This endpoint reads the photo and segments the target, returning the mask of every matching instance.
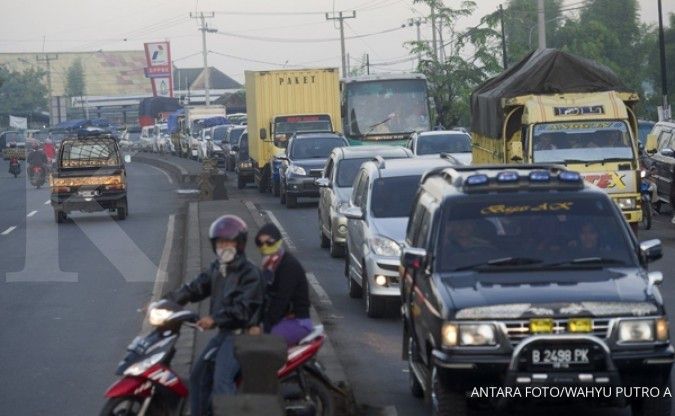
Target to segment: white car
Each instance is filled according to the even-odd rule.
[[[141,128],[140,143],[140,150],[145,151],[153,151],[154,141],[154,126],[145,126]]]
[[[154,139],[153,142],[153,152],[159,153],[163,153],[167,152],[174,153],[173,145],[168,131],[168,127],[166,123],[161,123],[159,124],[155,124],[153,134]]]
[[[449,154],[463,164],[469,166],[472,162],[472,151],[471,138],[469,134],[458,130],[439,130],[437,131],[428,131],[413,134],[406,147],[412,150],[413,154],[418,157],[437,157],[442,153]]]
[[[223,151],[220,143],[215,143],[213,139],[214,127],[212,127],[203,129],[201,133],[199,138],[198,151],[198,160],[203,161],[204,159],[220,155],[222,156]]]

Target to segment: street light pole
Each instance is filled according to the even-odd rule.
[[[667,119],[671,117],[670,108],[668,101],[667,74],[667,69],[665,51],[665,42],[663,25],[662,8],[661,0],[658,0],[659,33],[660,64],[661,74],[662,94],[663,118]]]

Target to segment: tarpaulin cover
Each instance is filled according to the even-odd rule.
[[[179,117],[184,115],[185,113],[184,109],[180,109],[168,115],[167,120],[167,126],[169,133],[174,133],[178,132],[179,127],[178,120]]]
[[[581,57],[553,49],[545,49],[532,52],[519,62],[497,76],[487,81],[472,92],[471,99],[471,131],[492,137],[499,137],[504,117],[501,104],[501,99],[533,94],[552,94],[609,91],[630,92],[613,71],[605,66]]]
[[[220,116],[215,116],[217,117],[212,117],[199,120],[198,123],[200,127],[205,128],[211,127],[219,125],[231,124],[231,123],[226,117]]]
[[[141,126],[152,125],[156,117],[158,117],[160,113],[166,113],[175,111],[182,108],[177,99],[170,97],[150,97],[142,99],[139,105],[139,123]]]

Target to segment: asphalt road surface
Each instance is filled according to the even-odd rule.
[[[331,258],[327,251],[319,247],[317,199],[301,199],[298,209],[288,209],[280,204],[278,199],[266,194],[259,194],[255,188],[249,186],[238,197],[251,200],[260,208],[271,212],[287,232],[296,247],[296,251],[306,270],[314,274],[330,300],[330,305],[319,305],[322,315],[328,317],[326,324],[339,358],[343,364],[358,403],[363,407],[367,414],[394,415],[412,415],[429,414],[429,410],[422,400],[414,398],[409,392],[407,366],[401,359],[401,325],[399,316],[383,319],[369,319],[365,314],[362,299],[349,299],[344,274],[344,260]],[[664,258],[653,265],[652,269],[664,271],[665,276],[661,289],[671,315],[671,334],[675,334],[673,327],[675,308],[675,225],[670,224],[670,216],[656,216],[652,231],[640,231],[640,241],[658,237],[664,243]],[[546,413],[552,415],[567,415],[572,413],[580,415],[628,415],[629,411],[625,409],[595,409],[578,406],[568,407],[557,407],[546,408]],[[531,408],[523,413],[534,415],[541,414],[542,408]]]
[[[175,192],[164,173],[155,168],[137,163],[128,164],[129,200],[130,216],[123,222],[115,222],[107,212],[72,214],[72,221],[57,226],[49,201],[49,188],[36,189],[26,182],[25,174],[16,179],[8,175],[8,163],[0,162],[0,291],[0,410],[1,415],[97,415],[104,403],[103,393],[115,379],[114,371],[128,344],[140,330],[142,317],[136,310],[150,299],[157,271],[164,249],[168,223],[178,204]]]

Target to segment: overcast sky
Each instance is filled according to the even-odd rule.
[[[346,40],[346,46],[353,65],[357,65],[368,52],[373,72],[403,71],[412,68],[413,62],[403,62],[409,55],[403,43],[416,39],[415,27],[400,28],[408,19],[426,15],[428,11],[423,5],[413,5],[412,0],[248,0],[244,1],[214,0],[187,1],[183,0],[30,0],[16,1],[2,0],[4,4],[0,16],[0,52],[81,51],[143,49],[143,42],[170,39],[174,64],[179,67],[202,66],[201,39],[197,21],[188,17],[190,11],[216,12],[215,18],[207,19],[209,26],[225,33],[207,35],[209,63],[239,81],[243,81],[243,70],[301,66],[340,66],[340,47],[336,22],[326,21],[325,12],[356,10],[356,18],[345,20],[345,36],[373,35]],[[461,21],[463,27],[477,24],[481,16],[493,12],[503,0],[477,0],[478,7],[474,15]],[[657,22],[657,0],[639,0],[642,20],[649,23]],[[675,12],[675,0],[663,0],[664,14]],[[423,24],[421,37],[429,38],[430,29]],[[564,4],[574,6],[584,2],[577,0],[565,0]],[[460,0],[445,0],[446,4],[450,5]]]

